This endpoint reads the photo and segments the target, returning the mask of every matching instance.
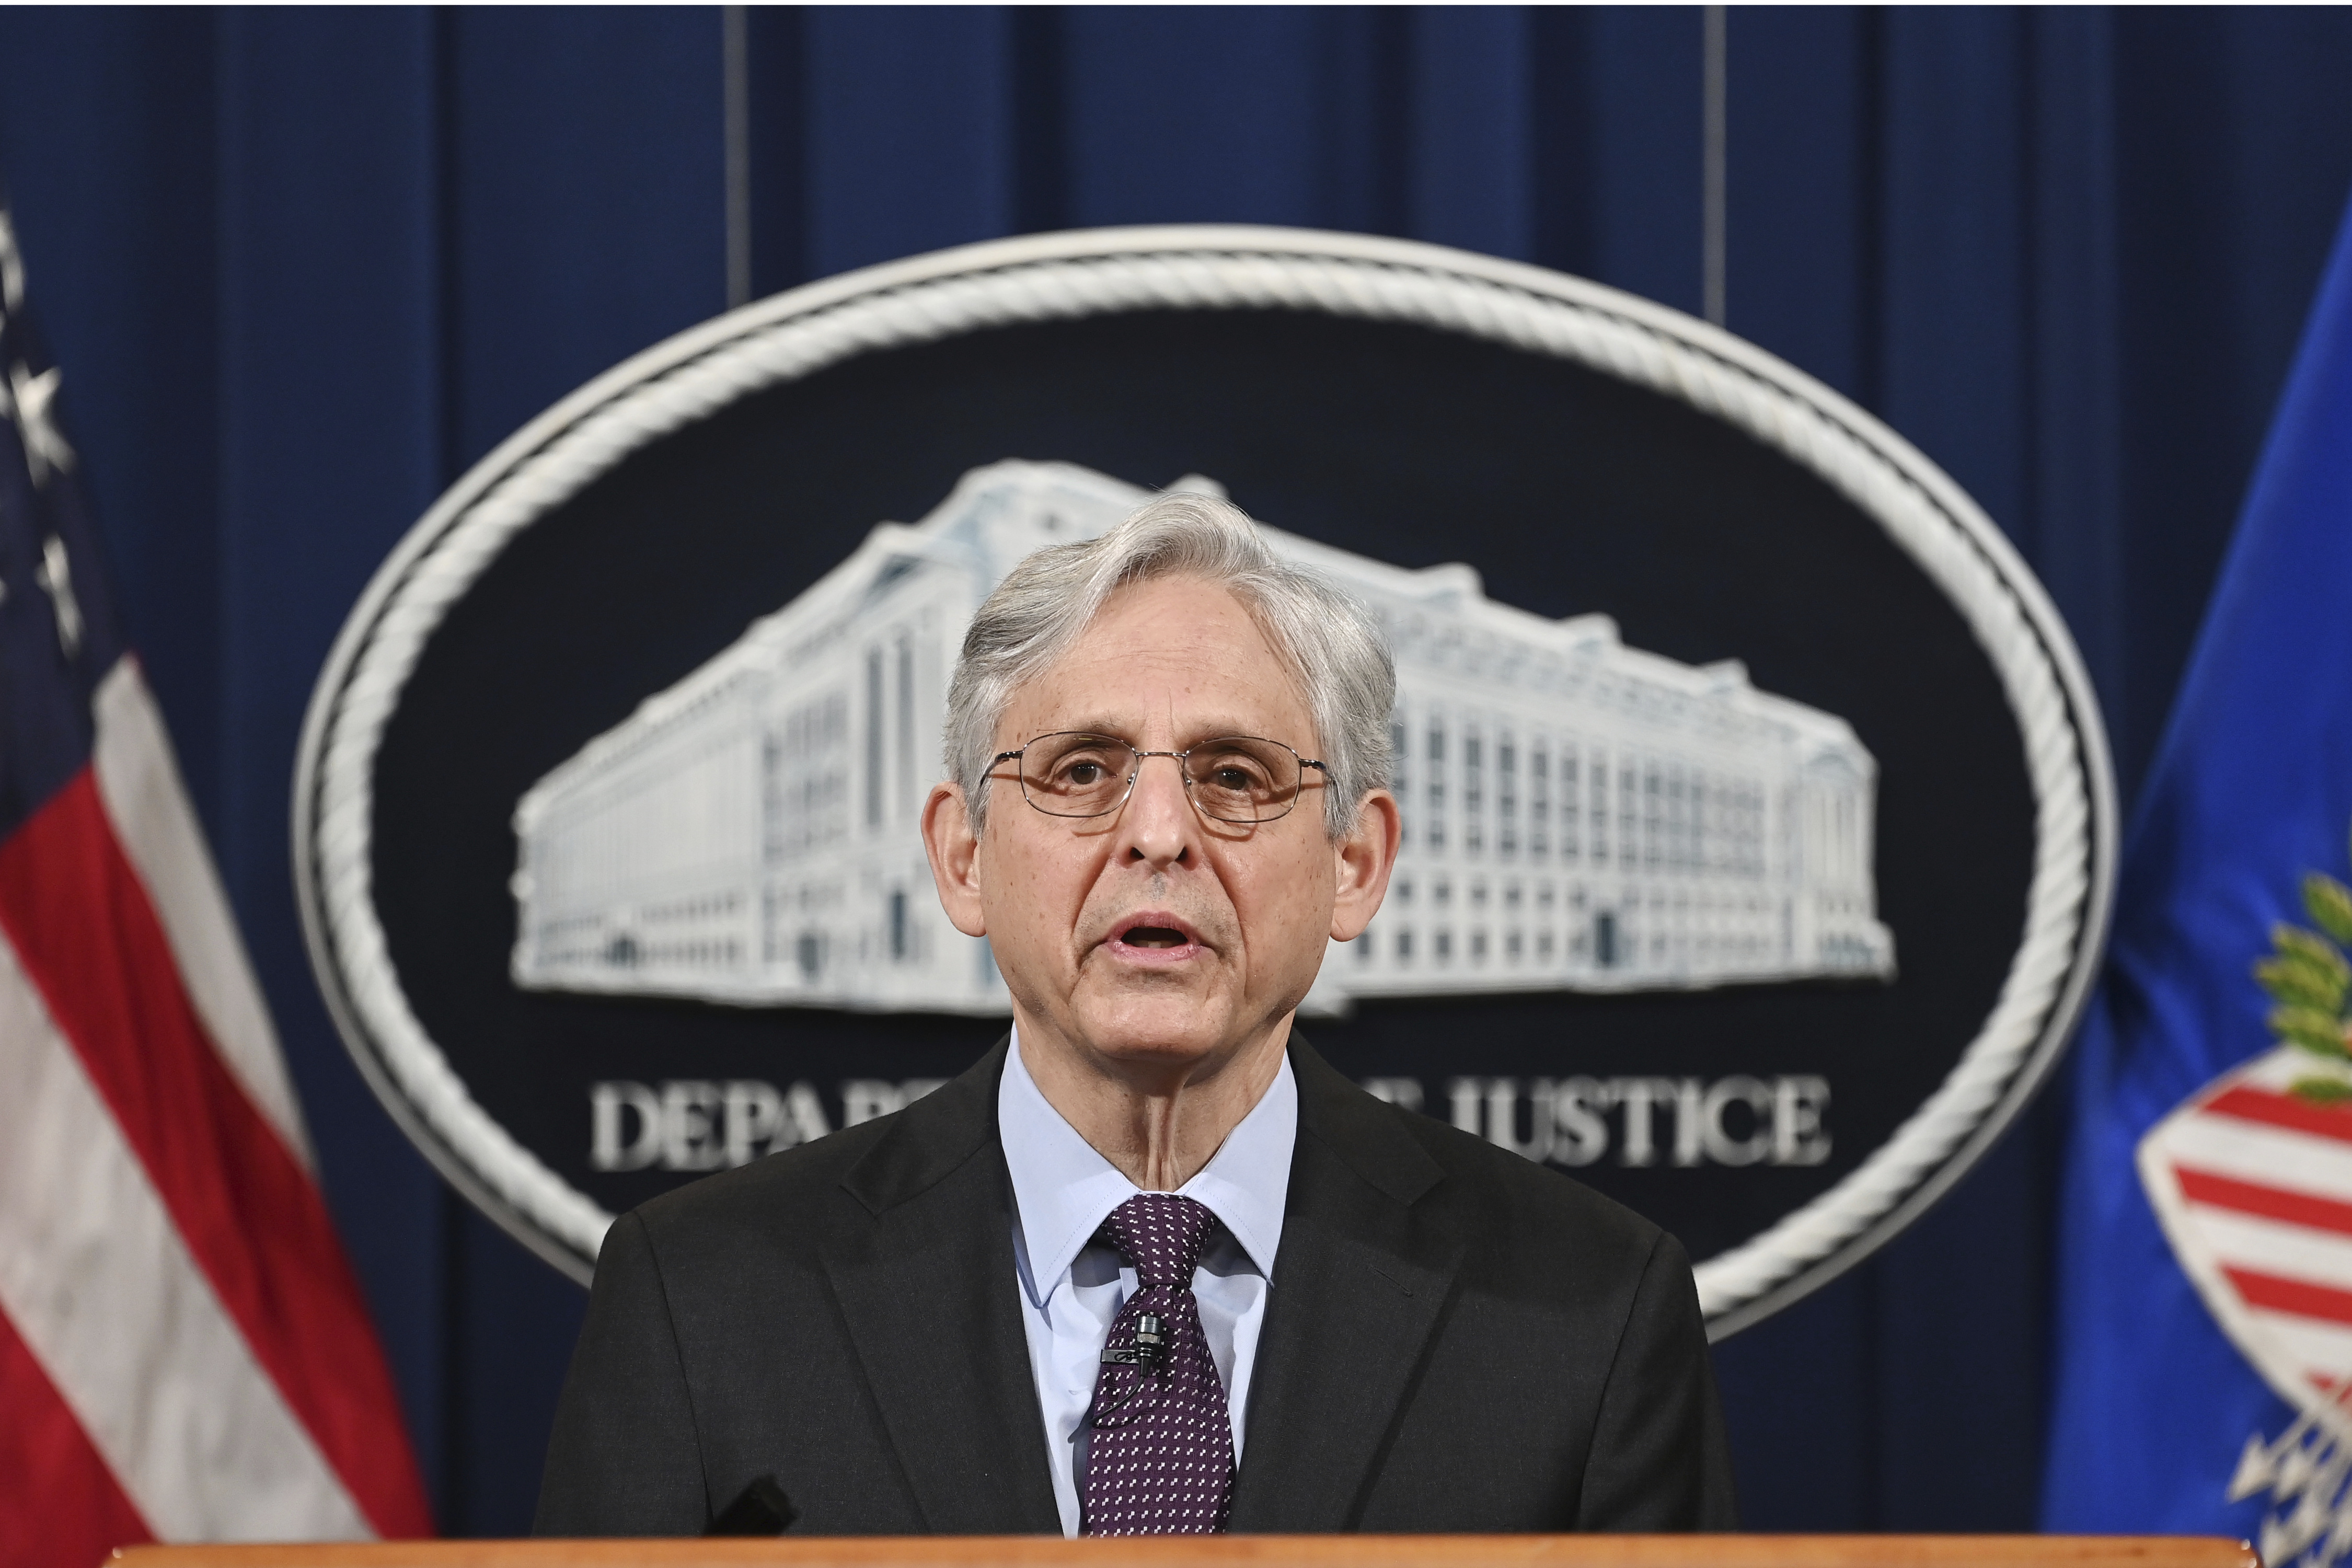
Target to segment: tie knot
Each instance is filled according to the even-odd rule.
[[[1127,1200],[1105,1220],[1099,1235],[1136,1268],[1140,1286],[1173,1286],[1189,1289],[1201,1255],[1217,1224],[1216,1215],[1198,1201],[1174,1194],[1144,1193]]]

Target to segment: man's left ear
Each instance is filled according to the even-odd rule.
[[[1401,813],[1393,796],[1385,788],[1369,792],[1360,805],[1354,826],[1347,836],[1333,845],[1337,873],[1336,895],[1329,935],[1334,941],[1352,941],[1364,931],[1382,903],[1401,845]]]

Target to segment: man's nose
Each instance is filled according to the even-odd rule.
[[[1118,857],[1123,860],[1162,868],[1187,863],[1195,847],[1199,823],[1185,786],[1181,760],[1162,753],[1139,758],[1137,776],[1119,821]]]

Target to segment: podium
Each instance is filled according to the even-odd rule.
[[[1198,1536],[1066,1539],[1029,1536],[569,1541],[556,1540],[131,1547],[116,1552],[110,1568],[2263,1568],[2260,1557],[2247,1542],[2220,1537],[1686,1534],[1680,1535]]]

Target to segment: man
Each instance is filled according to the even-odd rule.
[[[902,1111],[655,1200],[614,1225],[558,1416],[537,1521],[541,1533],[697,1534],[751,1499],[808,1533],[1654,1530],[1729,1526],[1733,1512],[1724,1438],[1688,1263],[1670,1236],[1561,1175],[1366,1094],[1321,1061],[1292,1028],[1329,941],[1360,935],[1380,906],[1399,847],[1400,812],[1387,786],[1393,668],[1369,614],[1317,578],[1276,560],[1240,511],[1205,496],[1161,496],[1099,540],[1045,549],[1013,570],[973,619],[949,698],[946,782],[928,799],[923,832],[940,899],[958,929],[987,939],[1013,1000],[1013,1032],[968,1073]]]

